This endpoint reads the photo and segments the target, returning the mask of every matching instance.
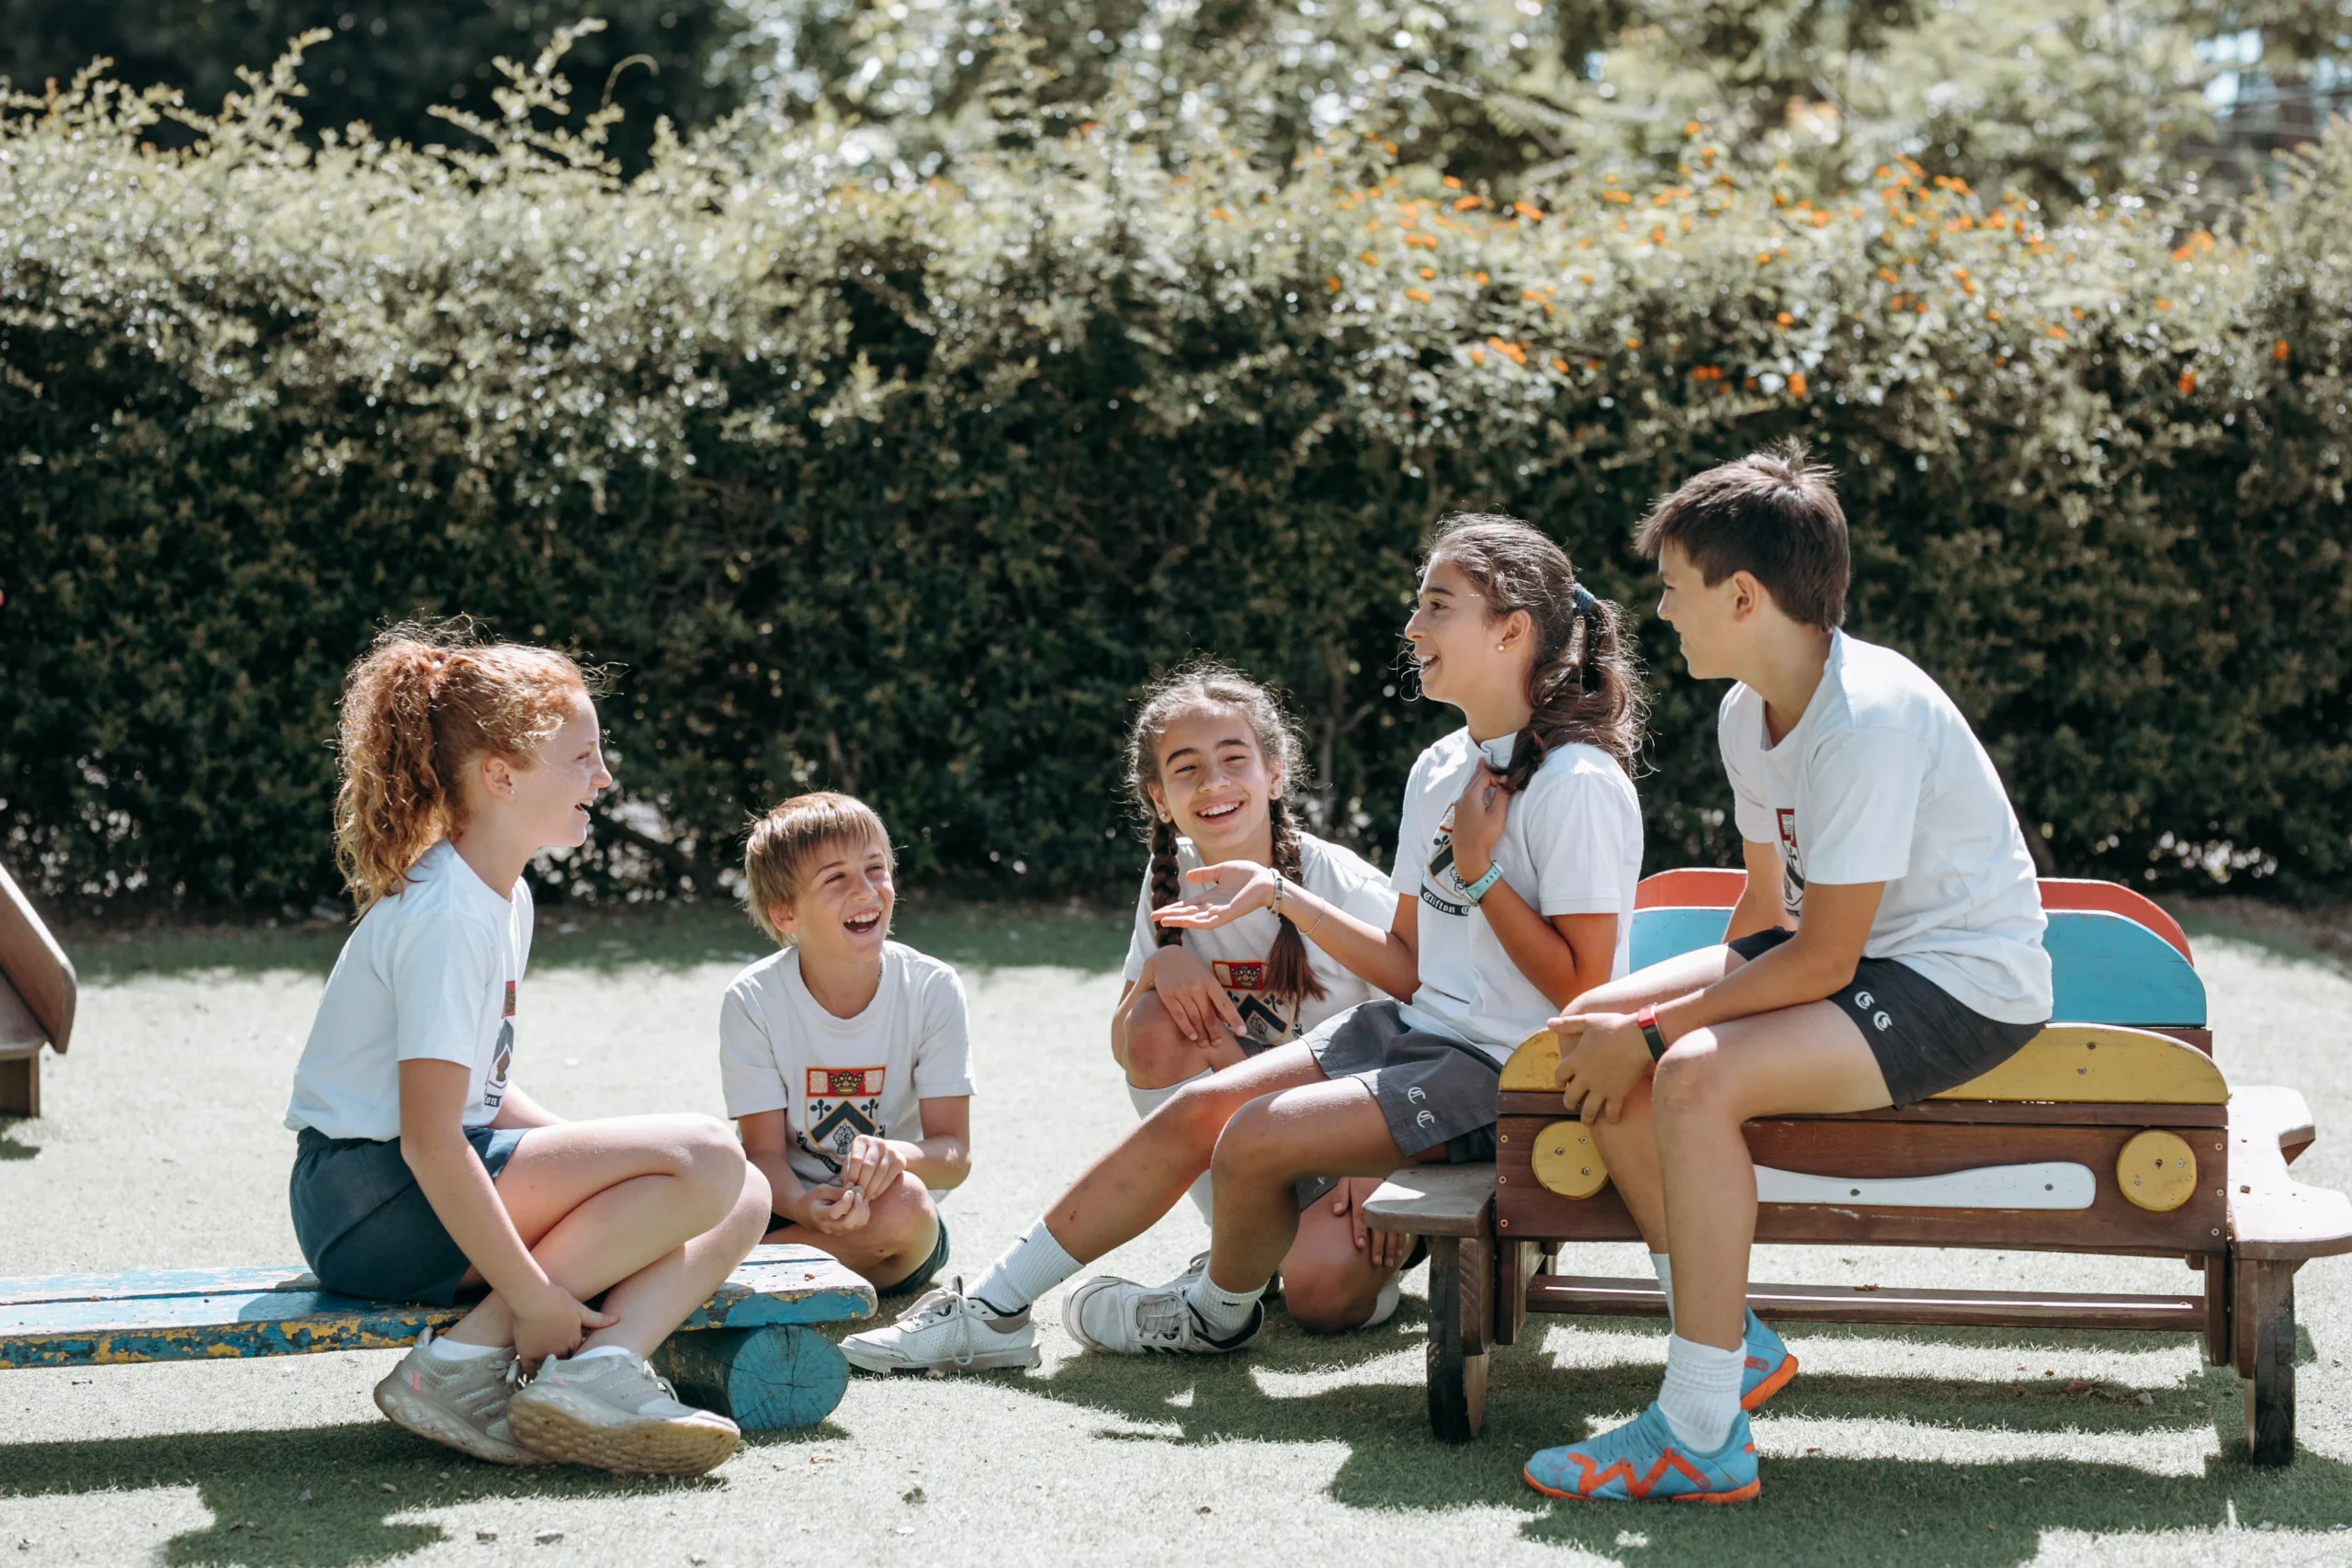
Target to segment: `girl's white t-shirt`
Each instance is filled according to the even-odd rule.
[[[1265,987],[1270,955],[1282,921],[1270,908],[1254,910],[1221,927],[1182,931],[1182,945],[1213,972],[1240,1013],[1249,1038],[1266,1045],[1302,1035],[1338,1013],[1384,994],[1307,940],[1308,967],[1324,987],[1325,997],[1292,1007]],[[1381,931],[1393,928],[1398,897],[1378,869],[1346,848],[1301,833],[1299,882],[1311,893]],[[1124,976],[1130,984],[1140,978],[1147,962],[1159,950],[1159,928],[1153,923],[1149,872],[1147,868]],[[1178,838],[1179,874],[1204,864],[1190,839]]]
[[[851,1144],[860,1133],[911,1143],[923,1137],[919,1101],[923,1099],[969,1097],[974,1091],[965,994],[952,966],[893,941],[884,944],[882,977],[873,1000],[855,1018],[841,1019],[826,1010],[807,988],[797,948],[787,948],[744,969],[729,983],[719,1021],[722,1089],[730,1119],[783,1110],[789,1133],[788,1163],[803,1182],[821,1187],[834,1183]]]
[[[1821,679],[1797,725],[1776,745],[1767,744],[1764,698],[1745,684],[1734,684],[1719,709],[1719,739],[1743,840],[1777,846],[1783,861],[1783,911],[1799,919],[1807,883],[1885,885],[1862,950],[1866,957],[1901,962],[1979,1014],[2007,1023],[2039,1023],[2052,1012],[2052,970],[2042,942],[2046,920],[2029,847],[1995,766],[1956,705],[1932,679],[1900,653],[1835,632]]]
[[[1434,742],[1418,760],[1408,781],[1392,884],[1396,893],[1419,897],[1419,988],[1404,1015],[1408,1023],[1476,1045],[1498,1061],[1561,1010],[1519,971],[1454,869],[1452,837],[1454,809],[1482,754],[1498,771],[1507,765],[1517,740],[1514,734],[1476,745],[1464,728]],[[1611,978],[1625,975],[1645,838],[1638,797],[1623,766],[1589,743],[1555,747],[1523,790],[1511,798],[1494,859],[1514,891],[1544,916],[1610,913],[1619,918]]]
[[[359,920],[331,973],[296,1071],[284,1124],[292,1129],[313,1128],[331,1138],[388,1141],[400,1135],[399,1063],[413,1059],[445,1060],[469,1067],[472,1080],[461,1121],[468,1129],[490,1124],[499,1111],[511,1075],[518,994],[530,948],[534,905],[527,886],[519,877],[506,897],[486,885],[446,840],[435,844],[412,867],[403,891],[378,901]]]

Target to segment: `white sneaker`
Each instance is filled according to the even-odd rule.
[[[1253,1303],[1250,1319],[1238,1334],[1222,1340],[1211,1337],[1185,1298],[1185,1284],[1148,1287],[1117,1277],[1097,1276],[1073,1288],[1063,1301],[1063,1327],[1086,1348],[1114,1354],[1219,1354],[1240,1348],[1256,1337],[1264,1321],[1263,1302]]]
[[[374,1388],[374,1402],[389,1418],[408,1430],[484,1461],[514,1466],[544,1463],[542,1457],[516,1442],[508,1425],[508,1408],[518,1381],[517,1360],[511,1348],[485,1357],[448,1359],[425,1354],[435,1336],[428,1327],[388,1376]]]
[[[1041,1360],[1030,1311],[1001,1316],[976,1298],[965,1294],[960,1276],[949,1287],[933,1290],[915,1301],[892,1325],[847,1337],[840,1346],[846,1359],[859,1370],[883,1373],[912,1369],[940,1374],[955,1371],[1035,1368]]]
[[[509,1421],[516,1439],[542,1456],[626,1473],[701,1474],[725,1461],[740,1444],[740,1429],[729,1418],[680,1403],[672,1385],[632,1354],[548,1359],[529,1383],[514,1395],[509,1405]]]

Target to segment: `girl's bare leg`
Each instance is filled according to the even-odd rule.
[[[773,1243],[797,1243],[828,1252],[848,1269],[885,1289],[910,1275],[928,1258],[937,1244],[939,1221],[934,1202],[920,1179],[905,1173],[871,1207],[867,1224],[856,1231],[831,1235],[803,1224],[786,1224],[769,1232],[763,1239]]]
[[[530,1130],[495,1182],[521,1238],[551,1280],[582,1300],[606,1291],[605,1309],[620,1321],[586,1337],[582,1348],[611,1343],[647,1355],[741,1262],[766,1225],[769,1195],[765,1179],[749,1167],[729,1128],[712,1118],[678,1114],[562,1123]],[[495,1292],[449,1331],[448,1338],[474,1344],[512,1344],[514,1319]],[[466,1282],[480,1283],[478,1271],[469,1269]]]
[[[1213,1233],[1209,1269],[1210,1281],[1231,1292],[1262,1288],[1293,1246],[1301,1224],[1292,1183],[1310,1176],[1385,1177],[1406,1162],[1367,1085],[1359,1078],[1325,1079],[1309,1057],[1306,1065],[1316,1076],[1246,1103],[1228,1118],[1214,1150],[1215,1200],[1219,1221]]]
[[[1210,1163],[1227,1122],[1254,1100],[1301,1085],[1325,1081],[1307,1048],[1292,1043],[1275,1048],[1183,1088],[1100,1158],[1047,1211],[1045,1223],[1056,1241],[1076,1261],[1088,1263],[1148,1230],[1172,1208]],[[1294,1203],[1273,1258],[1278,1262],[1297,1220]],[[1221,1222],[1216,1228],[1219,1235],[1231,1227]],[[1218,1214],[1225,1215],[1220,1186]]]

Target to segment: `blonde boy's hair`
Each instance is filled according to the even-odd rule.
[[[745,853],[746,902],[754,923],[779,946],[791,945],[769,913],[777,905],[794,905],[801,889],[800,878],[816,852],[838,845],[878,844],[890,869],[895,872],[895,859],[886,828],[874,809],[854,797],[834,792],[814,792],[786,800],[755,820],[748,836]]]

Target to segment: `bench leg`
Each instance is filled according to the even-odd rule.
[[[775,1325],[749,1328],[696,1330],[674,1334],[658,1348],[651,1361],[658,1374],[671,1380],[683,1402],[728,1416],[746,1432],[799,1429],[819,1425],[838,1406],[847,1385],[849,1368],[841,1351],[830,1341],[802,1325]]]
[[[2205,1319],[2204,1331],[2205,1351],[2209,1365],[2218,1367],[2233,1365],[2234,1357],[2231,1320],[2233,1300],[2229,1254],[2207,1255],[2193,1261],[2202,1269]]]
[[[1493,1336],[1495,1267],[1492,1240],[1486,1237],[1431,1236],[1430,1265],[1430,1314],[1426,1358],[1429,1412],[1433,1432],[1445,1441],[1461,1442],[1476,1438],[1482,1425],[1487,1388],[1488,1347]]]
[[[2245,1429],[2250,1459],[2258,1465],[2283,1466],[2291,1463],[2295,1446],[2295,1329],[2293,1283],[2294,1263],[2233,1259],[2238,1280],[2235,1333],[2238,1339],[2239,1369],[2244,1378]]]
[[[38,1118],[40,1114],[40,1055],[35,1054],[0,1061],[0,1117],[21,1118]]]

